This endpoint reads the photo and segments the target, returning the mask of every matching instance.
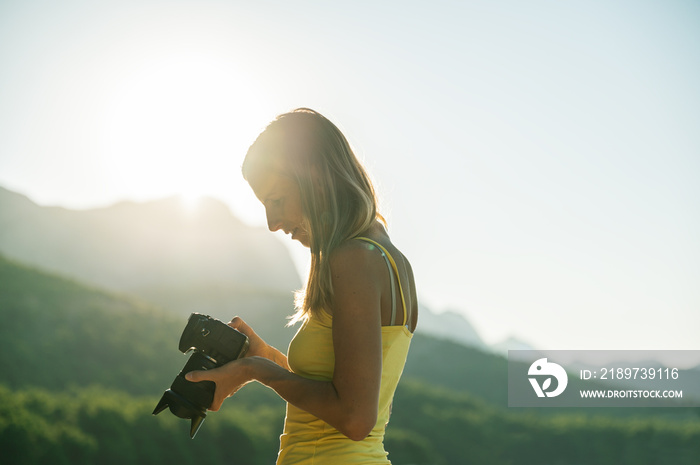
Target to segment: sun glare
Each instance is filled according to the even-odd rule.
[[[260,131],[260,123],[269,119],[269,107],[243,73],[221,57],[182,53],[161,55],[163,56],[125,72],[113,94],[105,123],[104,160],[111,174],[111,182],[127,188],[142,198],[179,195],[190,210],[196,208],[199,198],[205,195],[217,196],[231,188],[231,182],[240,182],[239,168],[245,149]]]
[[[182,193],[178,195],[178,196],[186,215],[189,217],[196,217],[203,196],[192,193]]]

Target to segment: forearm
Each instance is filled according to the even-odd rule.
[[[267,359],[251,357],[247,362],[250,378],[259,382],[272,389],[287,402],[314,415],[337,429],[351,439],[360,440],[367,436],[376,423],[377,415],[376,402],[363,402],[356,398],[350,393],[343,395],[338,390],[333,382],[308,379],[298,375]]]

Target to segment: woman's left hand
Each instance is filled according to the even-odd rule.
[[[232,396],[242,387],[253,380],[251,373],[251,364],[255,362],[255,357],[249,357],[232,361],[220,367],[209,370],[195,371],[190,372],[185,375],[186,379],[191,382],[210,381],[214,382],[216,386],[212,403],[208,410],[214,411],[218,411],[226,398]]]

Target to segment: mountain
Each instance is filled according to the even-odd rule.
[[[141,203],[123,202],[103,208],[79,210],[39,206],[23,195],[0,188],[0,254],[104,288],[137,295],[184,314],[198,309],[231,316],[231,302],[238,302],[240,306],[258,306],[271,293],[276,293],[285,303],[287,314],[292,312],[291,291],[300,287],[300,279],[288,251],[276,237],[258,228],[252,228],[239,221],[222,202],[210,198],[202,199],[196,210],[188,211],[177,197]],[[222,301],[215,305],[207,302],[210,295]]]
[[[153,307],[133,299],[86,286],[69,279],[45,273],[0,256],[0,317],[4,323],[0,327],[0,338],[3,342],[4,350],[0,351],[0,367],[3,383],[15,389],[35,386],[62,391],[70,386],[84,386],[97,383],[106,386],[114,386],[134,394],[145,394],[153,391],[157,383],[167,383],[168,378],[173,378],[186,359],[177,350],[177,341],[185,322]]]
[[[133,298],[105,291],[0,257],[0,336],[4,350],[0,352],[0,447],[6,462],[29,464],[119,463],[150,464],[187,462],[197,460],[215,465],[232,462],[255,465],[274,462],[285,407],[275,393],[254,383],[239,391],[221,410],[208,416],[204,427],[194,440],[188,439],[188,423],[165,412],[153,418],[151,411],[187,358],[175,349],[185,320]],[[695,465],[700,449],[700,423],[693,417],[674,421],[649,416],[632,419],[586,416],[592,409],[572,413],[561,409],[521,411],[504,407],[507,388],[506,359],[456,343],[416,334],[402,380],[397,390],[386,443],[393,464],[487,463],[497,465],[517,463],[643,464],[666,463]],[[279,319],[270,317],[269,325],[280,325]]]
[[[258,228],[252,228],[239,221],[222,201],[203,199],[196,210],[188,210],[176,197],[142,203],[124,202],[103,208],[79,210],[39,206],[26,197],[0,187],[0,254],[102,288],[135,296],[183,317],[194,311],[209,314],[225,321],[239,314],[269,342],[284,351],[295,330],[284,326],[285,319],[293,310],[292,290],[300,287],[300,280],[288,251],[276,237]],[[507,349],[531,348],[513,338],[489,348],[466,318],[454,310],[437,314],[421,306],[418,333],[484,351],[507,356]]]
[[[427,307],[421,305],[419,312],[420,323],[417,328],[418,333],[431,335],[442,339],[459,343],[468,346],[483,349],[488,349],[486,345],[470,322],[462,315],[455,311],[446,311],[442,313],[435,313]]]
[[[266,325],[270,314],[283,317],[293,313],[292,291],[301,287],[301,281],[287,249],[276,237],[259,228],[252,228],[239,221],[222,202],[209,198],[202,199],[196,210],[189,210],[175,197],[142,203],[124,202],[102,208],[79,210],[39,206],[23,195],[0,187],[0,254],[102,288],[132,294],[183,316],[195,311],[227,320],[236,315],[248,315],[247,320],[252,326]],[[485,349],[485,345],[472,325],[455,311],[436,314],[422,307],[419,332]],[[271,338],[286,347],[290,332],[271,328]]]
[[[498,354],[510,359],[520,361],[532,361],[533,354],[539,354],[537,358],[545,357],[545,354],[538,351],[528,343],[521,340],[515,337],[511,336],[500,342],[491,345],[490,349],[493,353]],[[509,353],[509,351],[529,351],[527,352],[515,352]]]
[[[535,350],[532,346],[512,336],[498,343],[490,345],[484,342],[475,328],[464,315],[455,310],[450,310],[440,313],[436,313],[421,304],[419,312],[419,323],[416,333],[427,335],[455,343],[508,358],[508,350]]]

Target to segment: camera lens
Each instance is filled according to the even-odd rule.
[[[215,361],[199,351],[195,351],[190,357],[187,362],[170,387],[164,394],[154,410],[154,415],[159,413],[168,407],[173,414],[180,418],[192,420],[190,436],[193,438],[206,416],[206,409],[212,404],[216,384],[210,381],[192,382],[185,380],[185,374],[191,371],[200,370],[208,370],[217,366]]]
[[[190,357],[185,365],[174,381],[171,389],[187,399],[193,404],[204,411],[212,404],[215,390],[215,383],[211,381],[192,382],[185,380],[185,374],[194,371],[211,369],[217,367],[216,362],[201,352],[195,351]]]

